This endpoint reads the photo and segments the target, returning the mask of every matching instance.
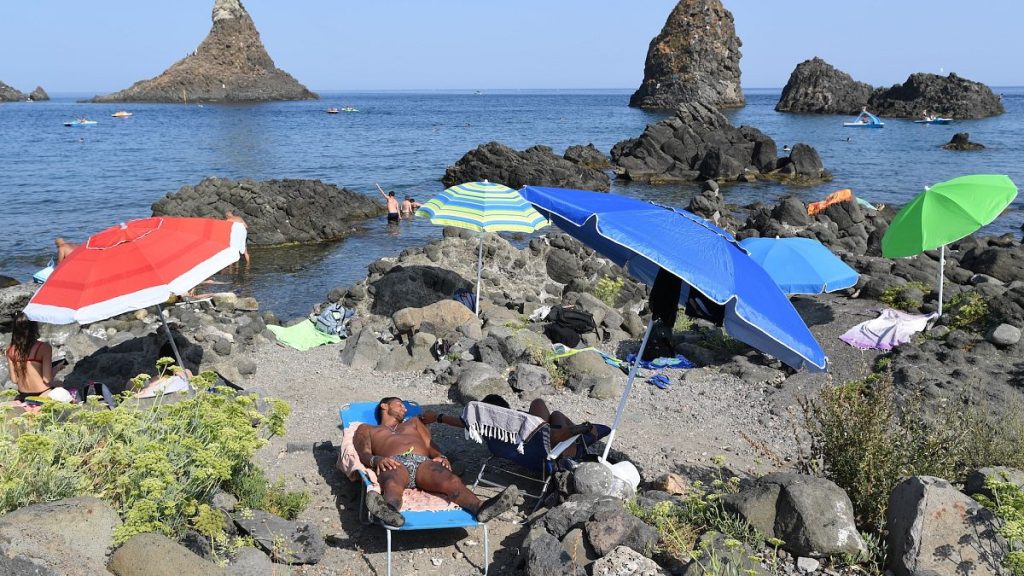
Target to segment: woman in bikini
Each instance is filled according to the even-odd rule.
[[[11,342],[5,353],[10,378],[16,385],[18,390],[17,401],[22,401],[31,396],[46,396],[55,388],[60,386],[60,382],[54,380],[54,371],[52,361],[52,347],[48,343],[40,341],[38,324],[22,312],[15,315]]]

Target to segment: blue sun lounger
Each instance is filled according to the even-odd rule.
[[[487,575],[490,556],[489,552],[488,529],[486,525],[477,521],[469,512],[460,508],[437,511],[401,511],[402,515],[405,519],[404,525],[400,527],[389,526],[369,514],[365,503],[366,492],[373,484],[369,476],[359,469],[360,489],[360,520],[366,524],[378,524],[385,528],[387,539],[387,575],[391,576],[392,558],[392,531],[405,531],[478,527],[483,529],[483,575]],[[339,411],[342,424],[346,432],[352,423],[369,423],[375,425],[379,424],[376,417],[377,402],[361,402],[343,405]],[[421,409],[417,402],[403,401],[407,409],[406,418],[420,415]],[[343,441],[342,450],[351,444]]]

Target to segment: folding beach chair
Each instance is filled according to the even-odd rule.
[[[378,406],[378,402],[361,402],[342,405],[340,413],[344,434],[338,468],[348,475],[352,469],[357,472],[360,485],[360,520],[365,524],[378,524],[385,528],[387,539],[387,575],[391,576],[392,558],[392,531],[403,531],[479,527],[483,529],[483,575],[488,575],[489,545],[487,525],[479,522],[468,512],[436,495],[415,489],[406,489],[403,498],[402,516],[406,519],[402,527],[391,526],[370,515],[366,505],[366,490],[376,488],[374,474],[358,464],[358,456],[352,446],[351,436],[355,431],[357,424],[364,423],[379,424],[375,412]],[[403,401],[407,409],[406,417],[417,417],[422,410],[416,402]],[[342,462],[347,459],[347,464]]]
[[[521,489],[522,494],[536,499],[536,503],[531,513],[539,508],[547,494],[551,479],[559,467],[562,455],[570,446],[578,446],[577,454],[581,455],[588,449],[584,435],[575,435],[552,447],[550,439],[550,424],[539,417],[519,412],[515,416],[528,422],[527,428],[531,429],[526,438],[522,438],[522,452],[520,453],[516,435],[518,431],[507,431],[495,433],[485,429],[475,433],[467,429],[467,437],[485,444],[490,454],[483,464],[473,485],[474,489],[480,484],[504,489],[506,485],[484,478],[485,471],[490,467],[492,471],[517,477],[541,485],[540,491],[535,494]],[[483,404],[487,410],[498,414],[517,411],[487,404]],[[463,412],[463,422],[470,422],[468,415],[480,402],[469,402]],[[503,466],[504,463],[512,463],[514,467]],[[523,474],[528,471],[531,475]]]

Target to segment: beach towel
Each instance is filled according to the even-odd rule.
[[[279,342],[301,351],[305,351],[320,345],[340,343],[343,339],[338,336],[324,333],[318,330],[313,322],[308,319],[304,321],[289,327],[267,325],[268,329],[275,334]]]
[[[524,445],[536,429],[546,422],[541,418],[527,413],[479,402],[470,402],[466,407],[463,414],[463,418],[466,424],[465,437],[481,444],[484,436],[514,444],[518,453],[524,454]]]
[[[684,369],[693,368],[695,365],[681,354],[678,354],[674,357],[659,357],[652,360],[640,360],[639,366],[648,370],[669,369]],[[631,363],[636,359],[636,354],[628,354],[626,360],[627,364]]]
[[[914,334],[925,329],[930,321],[937,317],[936,313],[924,315],[915,315],[888,308],[882,310],[877,318],[863,322],[855,326],[839,337],[842,341],[861,349],[876,349],[888,351],[899,345],[910,341]]]
[[[357,428],[364,423],[353,422],[343,431],[342,442],[337,461],[336,466],[345,476],[354,481],[358,481],[360,471],[366,474],[372,484],[366,490],[380,492],[380,490],[375,471],[366,468],[359,459],[352,441]],[[441,496],[418,489],[406,489],[403,494],[401,512],[458,510],[458,506],[449,502]]]
[[[829,206],[841,202],[853,200],[853,192],[849,189],[843,189],[830,194],[823,201],[809,203],[807,206],[808,215],[815,215],[825,210]]]

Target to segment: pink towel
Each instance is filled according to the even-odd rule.
[[[352,440],[356,430],[363,423],[353,422],[343,432],[342,442],[337,461],[336,467],[351,480],[361,481],[357,472],[362,471],[366,473],[372,483],[368,490],[380,492],[375,471],[365,468],[359,459]],[[434,511],[459,510],[458,506],[447,501],[442,496],[416,489],[405,489],[403,497],[401,511]]]
[[[860,349],[870,349],[889,350],[912,339],[913,335],[924,330],[932,319],[936,318],[938,314],[918,315],[910,314],[889,308],[882,310],[880,316],[875,319],[863,322],[855,326],[838,338]]]

